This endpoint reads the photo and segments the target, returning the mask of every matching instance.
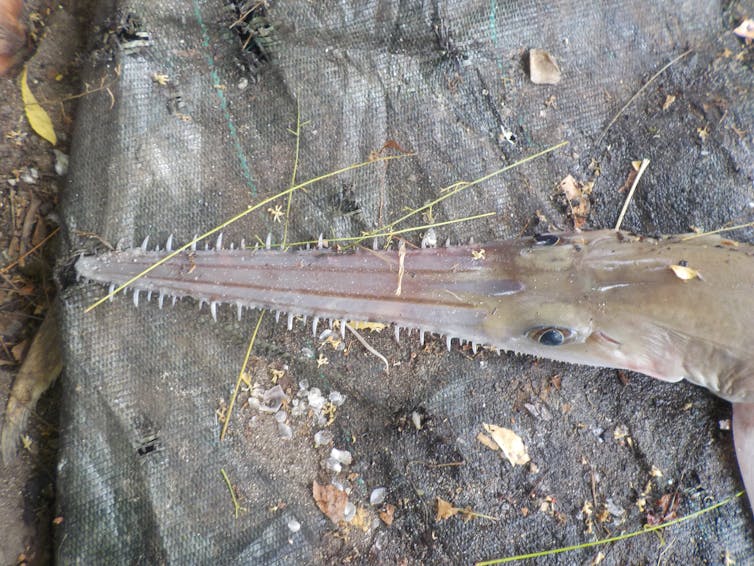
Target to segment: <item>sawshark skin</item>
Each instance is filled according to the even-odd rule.
[[[209,303],[214,316],[217,304],[228,303],[241,307],[264,308],[290,314],[303,315],[321,319],[382,322],[470,341],[476,344],[572,363],[632,370],[672,383],[684,378],[733,403],[733,430],[738,462],[751,503],[754,499],[754,333],[750,324],[754,313],[754,246],[723,239],[719,236],[647,238],[620,231],[605,230],[592,232],[547,234],[534,237],[454,247],[381,251],[359,248],[347,254],[325,249],[300,251],[240,250],[221,249],[183,252],[132,284],[135,303],[145,293],[158,295],[160,307],[165,297],[187,297]],[[135,249],[79,258],[76,267],[80,277],[106,284],[121,285],[165,256],[167,252]],[[690,278],[682,278],[671,265],[687,267]]]

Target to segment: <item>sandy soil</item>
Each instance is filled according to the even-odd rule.
[[[57,137],[55,149],[67,155],[73,125],[77,95],[83,91],[78,72],[86,58],[85,44],[89,26],[90,2],[29,0],[25,4],[19,21],[28,29],[28,39],[18,56],[20,64],[0,79],[0,169],[0,247],[3,251],[0,268],[4,281],[0,295],[0,405],[4,412],[12,383],[29,345],[55,294],[55,287],[52,279],[57,221],[55,209],[60,191],[64,189],[65,177],[56,172],[61,163],[51,144],[35,133],[25,116],[20,87],[21,68],[26,64],[29,87],[52,120]],[[54,527],[55,471],[59,390],[58,386],[46,394],[31,417],[23,444],[14,460],[1,465],[3,479],[0,486],[0,564],[44,564],[52,561],[52,535]]]

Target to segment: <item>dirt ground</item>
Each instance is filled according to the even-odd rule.
[[[0,247],[3,256],[0,265],[3,281],[0,297],[0,402],[4,412],[14,377],[24,360],[30,344],[54,296],[55,288],[52,278],[55,256],[55,235],[58,224],[55,208],[65,182],[65,162],[73,126],[77,96],[87,89],[80,84],[79,72],[86,59],[85,45],[89,30],[90,2],[72,0],[57,2],[31,0],[24,3],[20,21],[28,30],[27,43],[18,54],[18,64],[0,80],[0,160]],[[59,390],[57,386],[45,395],[30,420],[17,455],[12,461],[3,464],[0,494],[0,564],[45,564],[52,560],[52,533],[54,528],[55,472]],[[51,118],[58,139],[54,147],[31,129],[24,112],[20,84],[23,65],[27,68],[29,88]],[[7,17],[6,8],[14,2],[3,2],[2,16]]]

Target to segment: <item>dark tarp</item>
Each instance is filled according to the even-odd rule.
[[[469,181],[565,139],[570,145],[447,200],[431,211],[438,222],[495,210],[495,217],[438,228],[439,239],[482,241],[571,224],[556,186],[566,175],[594,184],[588,229],[614,226],[633,159],[651,159],[623,226],[641,233],[673,233],[750,220],[752,204],[754,105],[751,50],[731,33],[753,3],[573,1],[406,3],[385,2],[125,1],[104,2],[86,78],[92,84],[116,78],[109,90],[81,99],[63,211],[72,253],[96,248],[91,232],[114,244],[138,245],[146,235],[161,246],[170,232],[182,243],[290,184],[295,163],[300,182],[362,160],[392,139],[416,156],[360,169],[312,186],[293,197],[287,241],[360,235],[440,195],[443,186]],[[292,396],[285,415],[293,438],[283,439],[276,417],[245,404],[243,392],[223,443],[218,418],[234,385],[256,317],[250,313],[238,324],[231,309],[221,309],[217,324],[191,300],[165,310],[121,296],[85,315],[84,310],[105,288],[71,283],[61,295],[66,367],[59,472],[58,560],[62,563],[281,563],[302,562],[461,563],[575,544],[642,528],[661,495],[679,493],[681,515],[691,513],[741,490],[730,433],[718,423],[730,418],[730,405],[688,384],[668,385],[632,373],[624,384],[615,372],[486,352],[473,356],[456,344],[449,354],[438,337],[422,350],[415,335],[396,347],[387,331],[367,338],[392,364],[387,377],[380,361],[350,339],[346,353],[324,346],[301,327],[289,333],[269,315],[262,325],[249,372],[259,391],[273,388],[273,370],[285,370],[280,384]],[[743,564],[754,554],[751,512],[744,497],[710,514],[654,535],[539,560],[544,564],[589,563],[604,552],[603,564],[720,563],[728,556]],[[484,422],[512,428],[523,440],[536,467],[512,466],[476,440]],[[334,480],[349,490],[357,520],[337,527],[315,506],[311,485]],[[225,242],[283,236],[283,228],[265,208],[225,230]],[[549,50],[563,71],[558,85],[532,85],[526,70],[526,53],[533,47]],[[345,394],[331,425],[323,427],[309,403],[318,395]],[[435,519],[437,497],[496,519]],[[386,502],[396,507],[392,526],[381,522],[368,497],[377,486],[387,488]],[[669,67],[638,96],[601,139],[607,124],[654,73],[688,49],[692,51]],[[336,475],[327,467],[331,447],[350,451],[353,462]],[[236,519],[221,469],[225,471],[244,509]],[[315,448],[314,434],[330,430],[334,443]],[[644,513],[635,504],[650,480],[652,487]],[[299,158],[295,159],[297,107],[302,121]],[[586,501],[592,505],[593,533],[587,532]],[[751,231],[732,235],[752,242]]]

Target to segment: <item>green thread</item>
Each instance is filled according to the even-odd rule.
[[[220,102],[220,106],[225,118],[226,122],[241,168],[244,177],[252,197],[256,196],[257,192],[256,186],[243,149],[240,142],[237,130],[231,116],[228,105],[227,99],[222,88],[219,88],[221,84],[213,59],[209,51],[210,42],[206,26],[200,11],[198,0],[193,0],[194,13],[201,30],[202,38],[201,44],[204,49],[204,55],[210,70],[210,75],[212,82],[212,86]]]

